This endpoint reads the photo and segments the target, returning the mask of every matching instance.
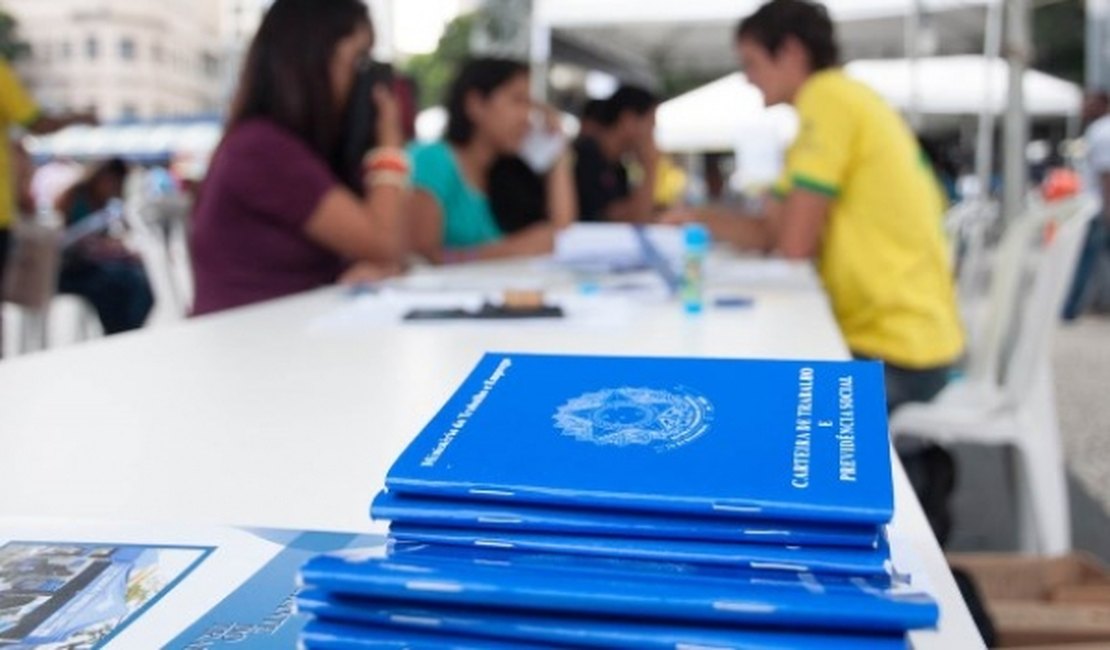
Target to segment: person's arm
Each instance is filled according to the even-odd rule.
[[[350,260],[377,263],[389,266],[402,264],[407,250],[401,219],[407,184],[407,163],[402,149],[403,139],[396,102],[389,92],[378,86],[373,98],[378,107],[378,141],[381,145],[368,160],[365,180],[367,187],[366,197],[361,199],[344,187],[336,185],[324,195],[305,224],[305,231],[310,238]]]
[[[447,248],[443,246],[443,216],[441,207],[436,198],[426,191],[418,189],[410,195],[406,208],[409,224],[410,241],[413,251],[434,264],[446,264],[520,256],[530,256],[546,254],[553,250],[556,227],[552,222],[536,224],[493,243],[467,248]]]
[[[548,219],[556,228],[564,228],[575,222],[578,217],[578,202],[575,187],[574,174],[570,156],[565,153],[548,173],[545,181],[546,185]]]
[[[49,115],[43,114],[9,65],[5,64],[0,65],[0,113],[9,121],[20,125],[35,135],[44,135],[74,124],[96,124],[95,116],[90,113],[74,113],[63,115]]]
[[[832,198],[825,194],[798,188],[791,192],[777,214],[774,207],[769,215],[768,222],[774,253],[784,258],[801,260],[814,258],[818,253],[832,203]]]
[[[771,253],[789,259],[811,259],[817,254],[832,202],[828,195],[801,189],[796,189],[789,192],[784,199],[767,196],[762,213],[757,215],[744,214],[725,208],[706,208],[690,211],[674,211],[664,216],[664,223],[702,222],[708,227],[714,240],[725,242],[739,249]]]
[[[652,221],[654,217],[654,192],[660,155],[652,137],[643,142],[636,153],[636,157],[642,169],[643,176],[640,183],[633,189],[627,198],[611,203],[606,209],[606,216],[608,220],[621,222],[644,223]]]
[[[55,132],[70,126],[81,124],[92,125],[98,124],[94,113],[71,113],[62,115],[51,115],[37,114],[30,122],[25,125],[28,131],[35,135],[43,135]]]

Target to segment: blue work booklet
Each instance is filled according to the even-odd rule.
[[[345,628],[329,627],[333,642],[345,638],[356,644],[361,637],[375,638],[411,633],[418,639],[425,634],[438,634],[462,644],[467,639],[494,639],[501,641],[549,644],[560,647],[635,648],[645,650],[674,650],[678,648],[712,648],[716,650],[906,650],[905,635],[848,635],[823,632],[812,634],[775,630],[665,624],[649,621],[633,621],[616,617],[603,619],[589,616],[554,616],[537,613],[501,610],[427,606],[354,598],[308,589],[297,597],[298,610],[325,622],[342,624]]]
[[[465,529],[426,527],[394,523],[391,527],[391,537],[397,541],[455,546],[571,555],[728,566],[758,570],[771,570],[856,576],[889,574],[889,550],[885,544],[873,549],[822,548],[681,540],[660,540],[546,533],[476,531]]]
[[[523,503],[507,503],[428,498],[396,494],[383,490],[374,500],[371,510],[373,519],[422,525],[502,532],[507,531],[553,532],[558,533],[615,536],[633,538],[703,540],[790,545],[806,545],[863,548],[875,548],[881,536],[876,525],[820,525],[794,521],[738,520],[670,514],[661,515],[624,511],[588,510],[554,507]]]
[[[416,633],[379,627],[359,627],[325,621],[315,620],[307,625],[301,636],[301,646],[306,650],[536,650],[536,643],[510,643],[478,638],[462,639],[448,635]]]
[[[376,552],[330,554],[313,559],[302,569],[301,580],[306,586],[344,596],[445,606],[487,607],[550,613],[607,615],[667,622],[685,622],[877,633],[897,633],[936,625],[938,606],[926,595],[898,583],[886,589],[864,579],[827,580],[810,574],[787,574],[775,577],[737,572],[727,579],[684,574],[681,578],[658,571],[576,570],[576,564],[590,565],[589,558],[570,558],[549,567],[531,566],[507,560],[481,562],[449,561],[423,555],[419,548],[386,555]]]
[[[402,494],[544,504],[579,508],[624,509],[746,519],[781,519],[836,523],[881,524],[891,520],[893,497],[882,366],[871,362],[811,362],[708,359],[563,356],[488,353],[454,395],[392,466],[386,480],[387,489]]]

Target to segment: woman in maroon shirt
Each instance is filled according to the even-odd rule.
[[[364,158],[364,190],[360,195],[342,183],[347,171],[340,168],[343,133],[340,129],[359,67],[373,44],[373,33],[368,9],[360,0],[276,0],[268,11],[247,56],[225,136],[214,155],[192,219],[191,249],[196,290],[193,314],[205,314],[301,292],[335,282],[350,267],[395,267],[405,255],[400,210],[409,177],[396,101],[381,85],[365,101],[376,103],[376,146]]]

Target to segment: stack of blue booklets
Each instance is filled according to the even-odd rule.
[[[892,565],[884,529],[894,510],[882,367],[875,363],[565,356],[493,353],[486,355],[452,397],[393,465],[370,510],[374,519],[390,521],[390,543],[383,548],[319,556],[303,567],[298,607],[314,617],[301,637],[307,649],[592,647],[597,648],[905,648],[907,631],[936,626],[938,606]]]

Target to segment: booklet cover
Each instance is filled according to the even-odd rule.
[[[446,635],[416,633],[386,628],[359,627],[314,620],[307,625],[301,638],[304,650],[536,650],[536,644],[520,644],[483,639],[461,639]]]
[[[351,637],[377,637],[382,631],[442,634],[456,640],[480,638],[580,647],[638,648],[644,650],[674,650],[678,648],[712,648],[716,650],[804,650],[809,648],[827,650],[903,650],[907,647],[904,635],[842,635],[823,632],[811,635],[793,632],[630,621],[618,618],[557,616],[503,610],[436,607],[352,598],[320,591],[306,590],[297,597],[298,610],[322,620],[346,625]]]
[[[710,359],[565,356],[488,353],[454,395],[394,464],[386,478],[387,489],[402,494],[688,514],[747,519],[782,519],[841,523],[882,524],[891,520],[893,497],[882,366],[872,362],[811,362]]]
[[[564,558],[562,566],[546,567],[519,565],[510,560],[483,562],[447,561],[425,557],[418,548],[388,555],[380,550],[331,554],[313,559],[302,569],[301,580],[307,586],[346,596],[445,606],[490,607],[546,613],[612,615],[653,621],[710,623],[850,631],[894,633],[935,626],[939,609],[928,595],[899,583],[888,588],[877,587],[873,582],[860,579],[826,580],[810,574],[752,575],[737,572],[729,579],[666,575],[656,571],[632,572],[575,570],[575,563],[590,564],[590,558]]]
[[[81,522],[0,518],[0,649],[27,650],[34,648],[66,648],[71,650],[168,648],[177,650],[264,649],[296,648],[297,638],[308,617],[294,612],[297,569],[317,554],[354,547],[383,546],[383,538],[340,533]]]
[[[692,579],[730,582],[736,579],[755,580],[761,584],[782,584],[789,587],[797,585],[801,575],[809,583],[818,582],[823,586],[832,588],[865,586],[875,590],[886,590],[897,584],[899,593],[906,591],[931,591],[923,586],[924,582],[904,572],[901,566],[893,565],[889,574],[879,575],[851,576],[832,574],[811,575],[779,570],[755,569],[734,566],[598,556],[582,556],[498,548],[466,547],[398,541],[392,538],[385,549],[391,558],[404,560],[413,556],[420,562],[439,562],[462,563],[479,567],[496,566],[529,570],[534,569],[622,577],[632,574],[637,578],[648,577],[656,582]]]
[[[748,521],[669,514],[663,516],[625,511],[588,510],[553,507],[523,503],[507,503],[426,498],[382,492],[374,500],[371,510],[372,519],[422,525],[492,531],[545,532],[661,539],[687,539],[787,545],[805,545],[860,548],[876,548],[880,538],[879,528],[874,525],[820,525],[794,521]]]
[[[758,544],[703,542],[688,540],[659,540],[563,534],[476,531],[465,529],[425,527],[394,523],[391,527],[391,536],[397,541],[531,552],[729,566],[738,568],[857,576],[884,576],[890,574],[889,551],[885,544],[875,549],[820,548]]]

